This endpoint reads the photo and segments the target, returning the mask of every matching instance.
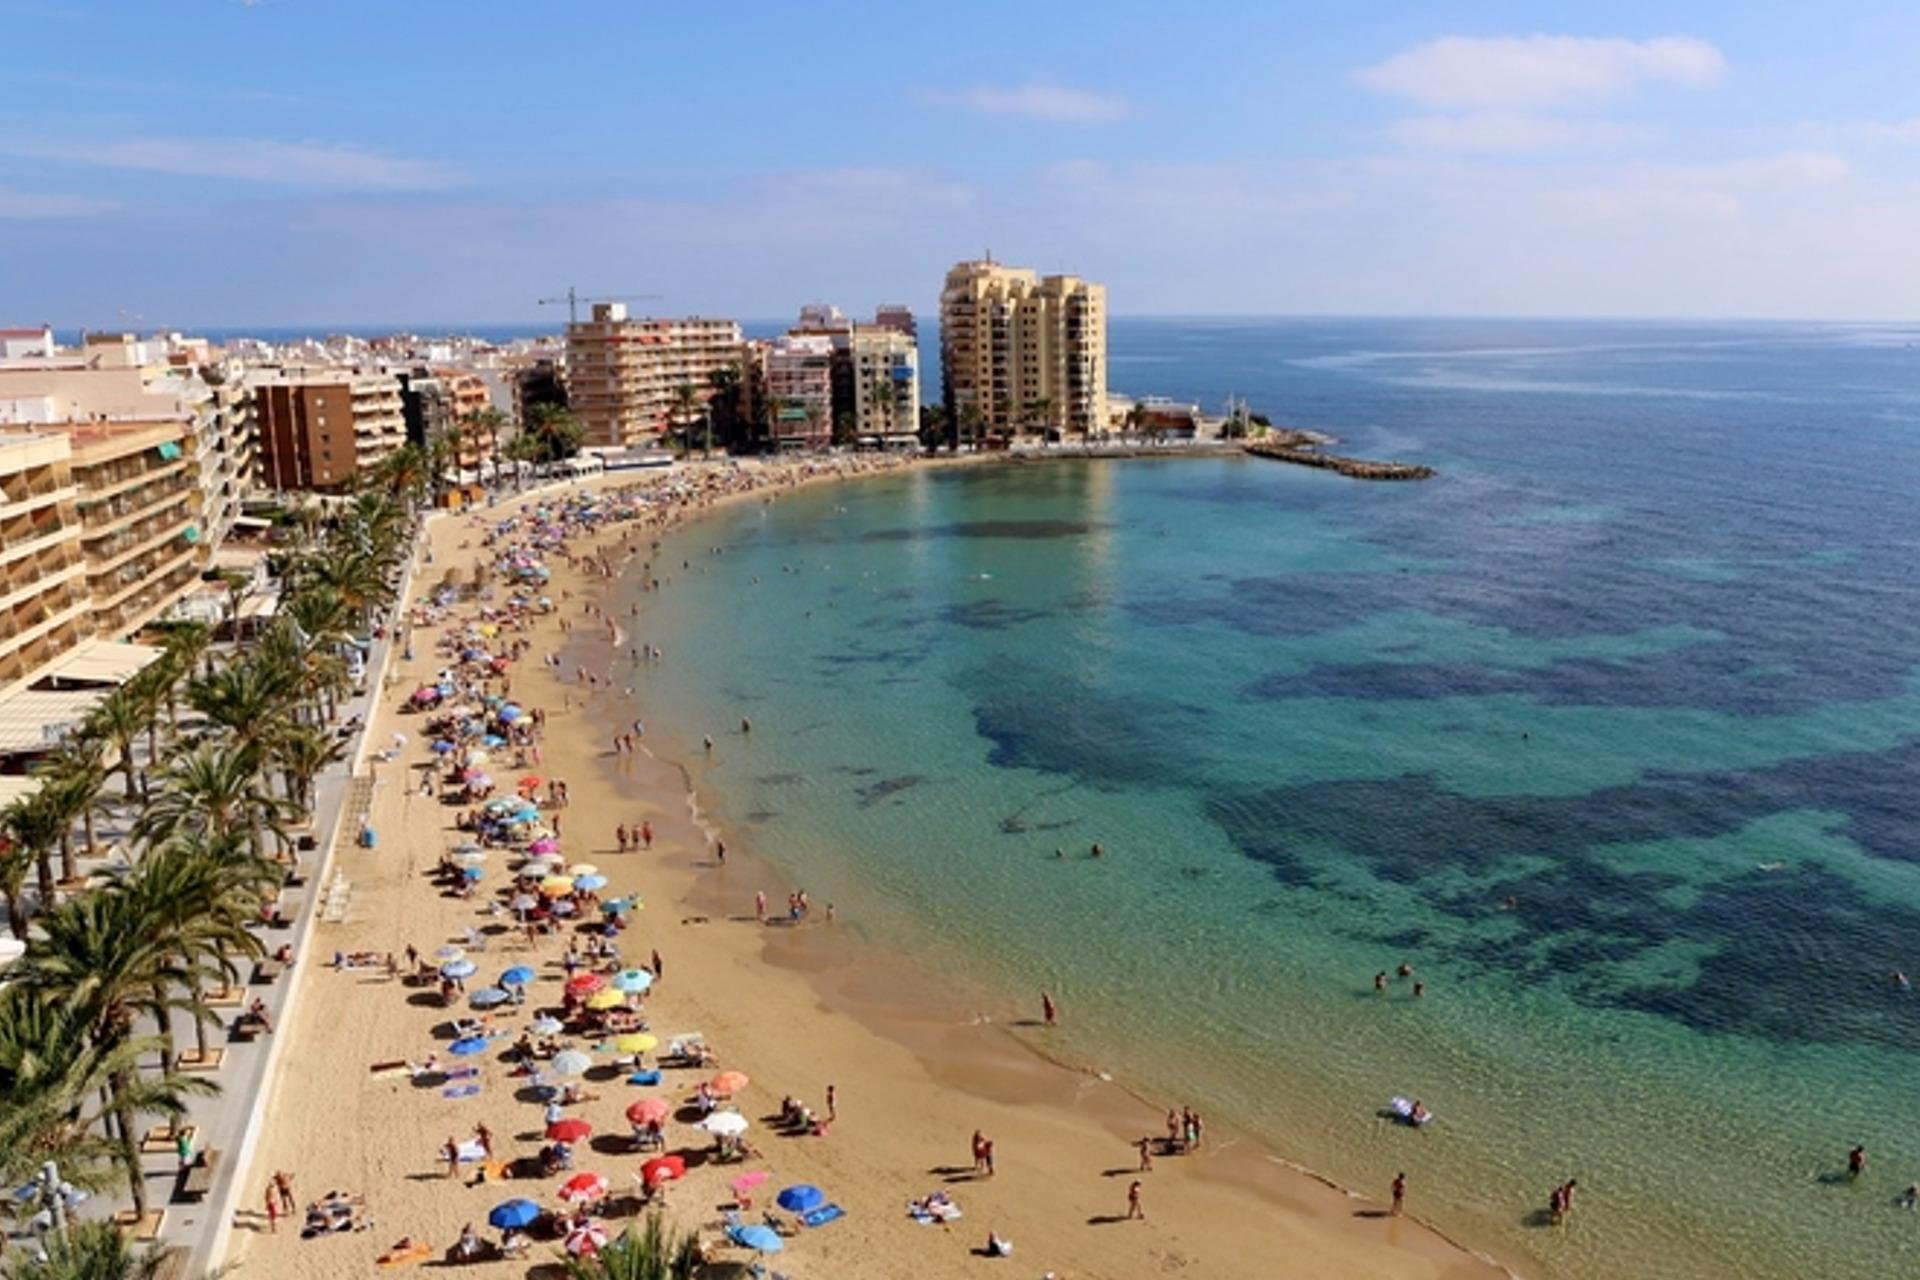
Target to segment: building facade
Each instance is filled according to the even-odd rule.
[[[942,395],[955,439],[974,430],[1002,434],[1037,431],[1093,432],[1106,426],[1107,369],[1105,288],[1068,275],[1046,276],[986,259],[959,263],[948,272],[941,297]]]
[[[352,486],[362,470],[372,467],[406,443],[406,423],[399,379],[392,375],[346,371],[282,372],[259,382],[255,388],[262,482],[273,489],[341,493]]]
[[[835,419],[834,381],[836,354],[832,335],[817,332],[797,332],[778,337],[764,347],[762,380],[771,405],[772,429],[775,446],[784,450],[825,448],[831,443]]]
[[[75,505],[89,593],[91,631],[97,636],[120,637],[137,630],[183,597],[197,582],[210,549],[201,522],[201,489],[192,417],[182,415],[156,421],[113,420],[69,425],[71,475],[77,490]]]
[[[71,472],[71,442],[64,432],[43,430],[31,433],[0,431],[0,692],[25,684],[91,634],[89,594],[75,502],[78,494]]]
[[[878,325],[858,327],[851,336],[849,353],[856,441],[863,446],[910,447],[918,443],[920,416],[920,391],[917,346],[910,334]]]
[[[702,405],[711,394],[711,377],[716,371],[734,366],[741,356],[742,336],[737,322],[702,318],[660,319],[629,317],[623,303],[595,303],[590,318],[567,326],[566,379],[569,405],[583,426],[583,444],[599,447],[624,447],[648,442],[672,427],[680,413],[681,388],[688,388]]]

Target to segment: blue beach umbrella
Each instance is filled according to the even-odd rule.
[[[506,745],[506,739],[496,734],[487,734],[481,738],[482,745],[489,748],[495,748]]]
[[[441,966],[440,972],[445,977],[457,980],[462,980],[473,975],[478,967],[470,960],[462,958],[451,961]]]
[[[538,1220],[542,1211],[536,1203],[526,1199],[512,1199],[495,1206],[488,1215],[488,1221],[491,1226],[503,1230],[524,1228]]]
[[[596,891],[606,886],[608,882],[607,877],[597,874],[591,874],[575,878],[574,888],[589,891]]]
[[[627,969],[615,975],[612,981],[612,986],[622,992],[631,994],[647,991],[654,981],[653,975],[644,969]]]
[[[759,1224],[732,1225],[728,1230],[729,1237],[737,1244],[761,1253],[779,1253],[784,1247],[784,1241],[772,1228]]]
[[[470,997],[470,1003],[476,1008],[486,1008],[503,1004],[511,999],[510,993],[498,987],[487,987],[474,992]]]
[[[516,965],[505,970],[500,977],[500,982],[507,986],[522,986],[533,980],[535,976],[535,972],[531,967],[523,965]]]
[[[499,708],[495,715],[504,723],[512,723],[521,718],[523,712],[517,705],[509,703]]]
[[[431,745],[431,749],[434,753],[443,755],[450,753],[457,748],[451,740],[441,739],[434,741]]]
[[[437,948],[435,953],[436,957],[444,961],[450,961],[462,958],[465,953],[463,948],[458,945],[449,943]]]
[[[803,1213],[818,1207],[825,1202],[825,1195],[818,1187],[811,1184],[797,1184],[783,1189],[776,1198],[779,1206],[793,1213]]]
[[[489,1043],[486,1037],[475,1036],[455,1040],[448,1046],[449,1052],[457,1056],[471,1056],[484,1051]]]
[[[469,881],[479,881],[483,875],[483,868],[476,865],[470,865],[462,867],[461,872],[463,878]]]

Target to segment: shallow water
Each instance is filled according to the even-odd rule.
[[[1092,463],[911,474],[801,495],[700,523],[669,545],[671,607],[635,629],[668,654],[641,689],[662,748],[692,759],[710,728],[719,746],[696,778],[722,817],[856,927],[1031,1006],[1044,986],[1062,1001],[1070,1051],[1267,1137],[1287,1158],[1376,1193],[1404,1167],[1422,1214],[1534,1276],[1859,1276],[1909,1273],[1920,1225],[1891,1202],[1920,1172],[1909,1085],[1920,1062],[1920,1004],[1888,974],[1920,968],[1920,634],[1915,631],[1920,355],[1904,332],[1830,327],[1305,322],[1116,322],[1114,385],[1209,399],[1236,391],[1282,421],[1337,431],[1346,452],[1430,461],[1442,474],[1424,485],[1371,485],[1258,460]],[[1549,1188],[1570,1175],[1583,1187],[1577,1220],[1559,1229],[1532,1221]],[[1421,1096],[1440,1120],[1416,1134],[1375,1115],[1393,1093]],[[1373,991],[1371,975],[1405,960],[1430,989]],[[1858,1186],[1833,1177],[1856,1140],[1874,1163]]]

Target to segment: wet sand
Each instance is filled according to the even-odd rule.
[[[819,919],[796,927],[758,925],[751,916],[754,890],[766,889],[777,911],[787,889],[776,869],[728,832],[728,865],[718,866],[683,768],[645,753],[615,756],[608,735],[631,715],[624,694],[589,691],[575,682],[577,664],[607,668],[607,642],[580,605],[607,585],[554,561],[550,591],[576,627],[568,638],[550,616],[531,634],[533,652],[511,671],[515,700],[548,712],[539,773],[570,784],[560,843],[569,861],[593,861],[612,881],[606,895],[638,892],[647,904],[619,944],[631,964],[658,950],[665,974],[646,1002],[655,1035],[701,1031],[726,1066],[753,1077],[739,1103],[764,1160],[691,1170],[666,1196],[669,1219],[714,1239],[729,1180],[746,1167],[772,1170],[756,1210],[789,1182],[817,1183],[848,1216],[790,1240],[776,1268],[796,1278],[1057,1274],[1062,1280],[1175,1273],[1206,1277],[1480,1277],[1501,1273],[1419,1224],[1282,1164],[1255,1142],[1212,1128],[1199,1154],[1157,1158],[1142,1180],[1147,1221],[1122,1221],[1140,1136],[1163,1134],[1167,1100],[1147,1101],[1045,1052],[1045,1031],[1016,1024],[1038,1012],[992,1007],[983,1023],[960,991],[858,941],[855,929]],[[407,755],[374,768],[375,850],[343,850],[334,863],[354,884],[347,922],[320,926],[294,974],[304,986],[280,1072],[269,1084],[268,1126],[239,1202],[243,1217],[227,1259],[274,1278],[355,1274],[403,1234],[431,1244],[436,1260],[469,1221],[488,1236],[487,1209],[517,1195],[551,1206],[560,1178],[469,1186],[448,1180],[437,1150],[484,1121],[507,1157],[539,1149],[540,1108],[513,1098],[519,1084],[493,1053],[479,1056],[481,1093],[459,1100],[369,1064],[445,1051],[434,1031],[451,1016],[431,991],[323,966],[334,950],[431,951],[483,922],[481,902],[442,897],[430,880],[457,813],[408,785],[425,743],[398,702],[440,664],[424,631],[409,662],[398,657],[370,739],[376,747],[407,731]],[[599,1099],[569,1110],[597,1126],[574,1166],[606,1174],[622,1195],[641,1159],[625,1150],[623,1107],[650,1092],[684,1101],[707,1072],[669,1070],[659,1091],[593,1080]],[[332,1188],[364,1196],[375,1227],[302,1242],[295,1222],[265,1233],[265,1177],[289,1169],[303,1204]],[[528,1005],[559,1001],[561,941],[530,948],[506,935],[475,956],[482,982],[515,962],[539,969]],[[823,1114],[827,1084],[836,1085],[839,1115],[826,1136],[782,1137],[761,1123],[792,1092]],[[464,516],[440,516],[428,527],[436,564],[415,577],[423,591],[476,552],[457,550],[475,531]],[[905,1201],[944,1187],[966,1214],[953,1226],[922,1227],[905,1216]],[[647,820],[656,832],[651,852],[618,854],[612,828]],[[544,1242],[526,1260],[466,1266],[480,1276],[524,1276],[554,1256]],[[996,1176],[972,1178],[968,1138],[978,1128],[996,1142]],[[705,1150],[706,1135],[673,1122],[668,1148]],[[978,1256],[990,1228],[1016,1245],[1011,1260]],[[642,597],[641,610],[672,607],[672,586]],[[573,548],[617,545],[623,525]],[[500,884],[505,859],[496,854],[484,884]],[[565,656],[558,673],[538,661],[554,650]],[[671,679],[671,656],[647,679]]]

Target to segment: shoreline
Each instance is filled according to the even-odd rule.
[[[639,888],[652,906],[634,919],[635,946],[661,949],[670,971],[649,1003],[657,1033],[702,1030],[727,1063],[757,1078],[754,1093],[796,1091],[816,1104],[827,1083],[838,1083],[844,1114],[828,1140],[760,1138],[772,1162],[829,1187],[853,1213],[851,1221],[795,1242],[794,1268],[845,1276],[889,1275],[886,1258],[911,1249],[928,1276],[972,1274],[979,1265],[965,1247],[993,1228],[1020,1242],[1022,1274],[1038,1263],[1075,1278],[1191,1266],[1206,1276],[1338,1275],[1463,1278],[1507,1272],[1414,1217],[1371,1222],[1373,1202],[1243,1136],[1221,1132],[1201,1155],[1161,1159],[1144,1179],[1155,1217],[1147,1228],[1105,1226],[1126,1181],[1103,1167],[1131,1162],[1133,1134],[1158,1131],[1159,1108],[1087,1067],[1054,1057],[1001,1022],[975,1026],[945,979],[902,983],[899,962],[846,927],[758,928],[729,916],[755,888],[780,886],[777,857],[763,859],[744,845],[719,869],[708,854],[716,819],[702,808],[695,769],[664,755],[617,757],[606,745],[618,692],[580,697],[573,671],[586,651],[604,659],[611,644],[594,625],[557,638],[550,616],[537,634],[564,654],[561,674],[533,662],[513,667],[515,698],[548,709],[545,774],[570,780],[578,798],[563,812],[569,857],[599,862],[622,894]],[[501,1128],[500,1103],[464,1110],[347,1064],[291,1053],[267,1086],[279,1124],[262,1137],[262,1169],[299,1166],[305,1196],[338,1184],[380,1202],[380,1242],[407,1232],[438,1243],[509,1191],[395,1190],[389,1174],[420,1182],[441,1128],[482,1117]],[[298,1042],[369,1009],[354,1056],[418,1054],[437,1015],[370,982],[320,968],[319,950],[429,945],[472,920],[472,909],[440,900],[419,875],[440,853],[440,814],[414,802],[401,764],[376,769],[374,816],[386,851],[342,851],[366,910],[323,933],[294,976],[314,988],[285,1035]],[[969,1221],[931,1233],[899,1215],[899,1204],[938,1182],[926,1164],[952,1158],[969,1125],[985,1128],[1004,1145],[1007,1177],[955,1186]],[[236,1256],[270,1255],[273,1275],[338,1274],[341,1241],[288,1242],[242,1230]],[[620,589],[622,581],[555,564],[552,589],[569,619]],[[666,539],[721,508],[851,476],[828,475],[698,502],[648,538]],[[424,651],[385,689],[368,740],[385,742],[401,726],[395,697],[436,660]],[[607,847],[613,824],[646,818],[659,830],[653,853],[622,855]],[[457,563],[456,539],[473,524],[466,514],[433,521],[426,536],[437,565]],[[684,1226],[712,1218],[713,1194],[690,1179],[668,1210]],[[583,1154],[583,1166],[615,1173],[632,1158]],[[491,522],[544,495],[529,495],[474,514]],[[480,1263],[482,1275],[524,1274],[525,1263]],[[599,491],[634,482],[619,473],[581,486]],[[432,591],[436,572],[415,574],[416,595]],[[351,1137],[374,1127],[390,1133],[381,1145]],[[569,550],[605,549],[608,531]],[[915,1129],[871,1118],[915,1116]],[[395,1151],[404,1130],[421,1149]],[[1300,1261],[1276,1270],[1276,1249]],[[658,592],[641,594],[640,609],[653,610]],[[611,538],[624,542],[632,526],[613,525]],[[672,978],[699,973],[697,991]],[[753,1096],[749,1115],[771,1109]]]

